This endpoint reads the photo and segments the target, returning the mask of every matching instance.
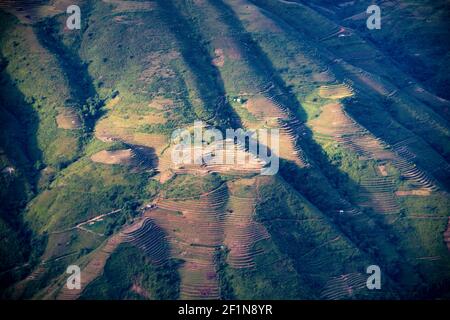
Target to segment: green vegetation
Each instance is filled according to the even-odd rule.
[[[57,128],[56,117],[60,108],[67,107],[72,99],[70,87],[68,80],[62,70],[56,67],[57,61],[52,54],[43,48],[31,27],[20,25],[12,21],[8,26],[8,36],[1,39],[1,54],[7,62],[5,72],[10,76],[10,82],[21,94],[25,103],[31,107],[36,116],[32,116],[28,121],[38,121],[36,132],[37,147],[42,153],[42,162],[56,167],[63,167],[67,165],[79,156],[81,144],[82,130],[66,130]],[[8,94],[8,98],[15,96]],[[5,17],[6,21],[11,18]]]
[[[226,261],[227,256],[228,252],[225,248],[216,252],[215,261],[218,270],[217,274],[219,278],[220,284],[221,299],[227,300],[231,300],[236,299],[233,286],[231,282],[230,276],[228,274],[229,272]]]
[[[417,79],[439,95],[445,98],[450,98],[447,88],[449,84],[448,69],[449,62],[448,52],[450,48],[446,40],[450,35],[447,26],[446,12],[448,12],[449,6],[448,2],[442,0],[438,1],[409,1],[405,7],[392,9],[384,22],[389,28],[382,28],[379,32],[373,33],[356,20],[350,19],[346,21],[350,27],[357,29],[362,36],[373,41],[380,50],[388,53],[390,57],[398,63],[404,72]],[[356,13],[359,8],[364,8],[362,3],[358,6],[352,6],[342,9],[341,16],[350,16]],[[387,29],[397,31],[393,33],[388,31]],[[422,16],[426,14],[426,19]]]
[[[211,191],[219,187],[223,183],[219,175],[212,174],[210,175],[201,176],[187,175],[177,175],[171,180],[167,182],[162,188],[162,193],[165,197],[174,199],[178,198],[181,199],[186,198],[197,197],[204,193]]]
[[[179,277],[177,271],[179,262],[172,260],[161,266],[153,266],[146,256],[136,248],[128,245],[121,245],[109,258],[105,267],[103,275],[90,284],[83,293],[81,299],[99,299],[103,300],[110,299],[150,299],[154,300],[169,299],[177,299],[179,292]]]
[[[443,238],[450,212],[450,149],[449,102],[438,97],[449,98],[449,50],[445,1],[407,1],[401,6],[391,8],[379,32],[369,32],[359,13],[364,12],[369,1],[356,2],[323,0],[294,2],[274,0],[208,1],[158,0],[154,1],[84,1],[82,30],[70,32],[64,28],[65,14],[51,12],[30,23],[22,23],[11,14],[0,11],[0,241],[0,296],[7,298],[40,298],[60,280],[68,263],[84,262],[124,226],[155,213],[155,225],[165,234],[175,233],[179,240],[193,242],[187,253],[168,239],[171,256],[164,265],[153,265],[140,249],[121,244],[108,259],[105,268],[83,293],[81,299],[178,299],[181,293],[196,296],[195,288],[180,286],[191,283],[177,273],[185,256],[196,286],[198,273],[209,278],[199,295],[220,292],[222,299],[327,299],[325,292],[347,277],[366,276],[366,267],[376,263],[383,271],[383,291],[349,288],[336,293],[345,299],[448,298],[450,252]],[[196,119],[221,128],[278,126],[286,121],[288,140],[305,154],[305,166],[281,158],[279,174],[273,177],[203,173],[175,175],[163,151],[171,152],[167,141],[174,129],[189,128]],[[201,212],[205,215],[205,234],[197,238],[191,215],[152,208],[159,198],[196,200],[219,187],[219,193],[199,205],[212,206]],[[240,234],[226,231],[223,222],[234,213],[249,239],[264,227],[264,236],[251,246],[241,269],[227,260],[234,247],[227,248]],[[146,165],[103,164],[90,159],[97,152],[132,149],[133,162]],[[253,185],[235,183],[236,212],[226,208],[225,183],[251,177],[256,179]],[[420,188],[402,172],[400,158],[419,175],[423,173],[437,188]],[[362,129],[354,135],[334,122],[352,121]],[[208,261],[211,248],[218,248],[207,269],[197,272],[195,263]],[[326,118],[329,105],[342,107],[342,114]],[[239,208],[252,212],[252,221],[240,221]],[[245,201],[255,198],[255,208],[244,206]],[[99,221],[83,223],[111,211]],[[390,154],[384,158],[373,154],[385,152]],[[158,163],[158,168],[149,168],[149,163]]]
[[[149,173],[134,173],[121,166],[111,166],[95,163],[88,158],[84,158],[65,169],[51,185],[49,189],[44,191],[32,201],[25,216],[33,229],[38,232],[62,230],[73,227],[77,224],[99,215],[121,208],[129,201],[140,202],[151,198],[145,191],[150,177]]]
[[[264,254],[255,258],[256,262],[256,269],[236,269],[226,268],[226,275],[233,287],[234,296],[238,299],[310,299],[313,297],[308,295],[307,290],[302,285],[301,277],[292,266],[292,263],[273,243],[267,242],[257,244],[264,252]]]

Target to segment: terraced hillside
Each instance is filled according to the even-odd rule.
[[[140,1],[111,0],[0,1],[0,256],[0,296],[4,299],[443,299],[450,297],[450,136],[447,14],[450,9],[445,1],[382,1],[382,30],[366,29],[366,9],[372,1],[196,0],[162,0]],[[176,131],[195,135],[199,121],[203,130],[216,129],[224,135],[228,129],[278,129],[279,143],[268,142],[269,154],[280,159],[275,175],[260,174],[271,164],[250,148],[252,137],[245,144],[228,137],[200,139],[201,145],[179,148],[172,135]],[[68,30],[66,8],[72,3],[81,7],[81,30]],[[381,267],[381,289],[370,290],[366,284],[368,266]],[[66,284],[70,264],[81,269],[81,289],[70,289]],[[172,155],[183,151],[183,161],[193,157],[193,163],[173,161]]]

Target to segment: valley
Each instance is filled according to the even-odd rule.
[[[381,0],[382,30],[367,30],[365,10],[371,1],[191,0],[113,1],[76,0],[71,2],[81,7],[81,30],[68,30],[65,26],[67,0],[46,1],[0,2],[0,165],[0,296],[4,299],[90,300],[155,299],[300,299],[305,300],[450,299],[450,195],[450,114],[448,42],[445,14],[450,9],[446,1]],[[246,165],[216,161],[177,165],[171,157],[175,146],[172,134],[177,129],[193,132],[196,120],[223,133],[228,129],[279,129],[279,151],[271,150],[279,159],[279,171],[273,175],[259,174],[267,164],[233,140],[219,140],[247,159]],[[366,269],[375,264],[382,270],[382,290],[368,290]],[[66,286],[68,265],[78,265],[81,270],[81,290],[71,290]],[[231,149],[214,149],[215,144],[204,141],[214,159],[228,158]]]

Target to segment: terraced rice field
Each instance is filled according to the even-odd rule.
[[[167,246],[165,233],[149,218],[145,218],[139,225],[139,228],[134,227],[134,228],[123,231],[123,242],[128,242],[142,250],[150,259],[154,265],[161,265],[165,263],[169,256],[169,249]]]
[[[173,257],[179,258],[185,261],[180,268],[181,286],[180,297],[186,299],[217,299],[220,295],[215,263],[215,252],[219,250],[223,240],[224,208],[227,197],[227,189],[223,184],[222,186],[205,194],[200,195],[198,199],[171,199],[159,198],[156,203],[158,209],[150,211],[149,215],[155,222],[160,227],[167,233],[171,248],[171,253]]]
[[[210,173],[242,174],[249,173],[260,173],[266,163],[258,157],[258,155],[245,150],[241,143],[236,143],[230,139],[226,139],[212,142],[208,145],[198,146],[189,146],[180,148],[175,151],[180,163],[173,165],[173,171],[177,173],[203,174]]]
[[[338,300],[351,298],[357,291],[362,289],[366,287],[366,278],[364,275],[357,273],[353,273],[349,274],[345,274],[330,280],[327,284],[325,289],[322,292],[322,298],[329,300]]]
[[[22,299],[62,299],[97,298],[266,299],[398,299],[445,298],[449,294],[441,287],[449,281],[450,221],[449,217],[450,155],[450,104],[448,92],[448,47],[443,29],[444,2],[384,1],[379,4],[383,9],[383,28],[372,32],[365,27],[367,1],[208,0],[96,1],[0,1],[0,84],[0,120],[3,130],[0,143],[1,198],[0,205],[1,275],[6,287],[0,289],[0,296]],[[202,146],[180,147],[170,138],[175,129],[193,132],[198,121],[206,129],[278,130],[279,140],[266,142],[269,152],[281,160],[274,177],[260,174],[271,165],[249,145],[229,139],[203,137]],[[73,3],[82,8],[82,30],[71,31],[64,25],[66,8]],[[367,290],[365,269],[372,264],[381,266],[384,290]],[[66,264],[80,265],[82,274],[82,290],[68,290]],[[122,265],[134,259],[141,267]],[[394,25],[397,32],[386,33]]]
[[[376,212],[384,214],[398,214],[400,209],[399,205],[394,194],[394,187],[393,182],[391,179],[383,177],[368,179],[369,180],[362,180],[360,184],[362,190],[360,194],[360,206],[370,208]]]
[[[362,160],[375,160],[381,164],[390,163],[399,170],[402,176],[413,184],[417,189],[426,189],[430,191],[436,191],[438,188],[436,181],[428,174],[412,162],[414,155],[404,149],[399,145],[389,146],[380,139],[375,137],[366,129],[359,124],[346,113],[341,104],[329,104],[324,107],[321,116],[317,119],[311,122],[312,129],[318,134],[318,139],[322,139],[335,141],[359,155]],[[381,176],[386,176],[382,172]]]
[[[69,289],[66,285],[66,275],[64,275],[59,279],[57,283],[51,285],[43,291],[44,296],[48,299],[52,297],[59,300],[75,300],[79,298],[88,285],[102,274],[105,264],[110,256],[121,243],[128,242],[134,243],[135,238],[133,236],[137,230],[141,229],[146,220],[140,219],[133,224],[125,227],[118,233],[110,237],[95,251],[90,254],[83,262],[83,266],[81,266],[81,285],[80,289]],[[36,270],[41,270],[42,273],[41,267]]]
[[[75,300],[79,298],[82,292],[87,286],[91,282],[99,276],[102,272],[107,260],[111,254],[123,240],[123,235],[117,234],[109,239],[98,251],[94,252],[88,261],[85,267],[83,267],[81,271],[83,275],[81,278],[81,289],[70,289],[66,286],[63,286],[61,290],[58,293],[56,299],[61,300]]]
[[[242,179],[228,184],[230,192],[224,225],[224,235],[225,233],[224,243],[230,251],[228,254],[228,263],[233,268],[250,268],[255,267],[254,256],[263,252],[253,249],[256,242],[269,238],[270,236],[264,226],[254,221],[255,209],[258,195],[257,192],[256,179]],[[245,188],[245,194],[241,191]]]
[[[274,84],[270,82],[260,87],[263,96],[269,103],[258,105],[258,112],[253,112],[254,116],[259,117],[259,121],[264,123],[267,127],[279,128],[279,157],[295,163],[301,167],[308,167],[309,165],[308,161],[304,152],[299,144],[301,137],[303,127],[301,122],[294,116],[287,106],[278,101],[277,96],[278,95],[274,90]]]
[[[201,195],[196,199],[182,199],[160,198],[156,201],[157,208],[146,213],[153,221],[167,233],[171,249],[171,256],[184,260],[184,264],[180,267],[181,287],[180,297],[187,299],[216,299],[220,297],[219,279],[217,273],[216,256],[219,250],[229,249],[227,261],[232,268],[252,268],[256,265],[253,260],[254,255],[264,253],[254,249],[254,243],[269,238],[269,234],[262,225],[254,221],[254,212],[257,195],[254,179],[238,179]],[[248,195],[244,197],[240,188],[244,188]]]

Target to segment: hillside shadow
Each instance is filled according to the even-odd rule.
[[[272,93],[277,96],[275,100],[285,107],[295,115],[297,119],[304,123],[307,119],[307,115],[298,99],[289,91],[283,80],[278,74],[278,72],[272,62],[256,42],[249,37],[242,23],[231,8],[222,3],[214,2],[214,6],[220,11],[224,13],[224,17],[234,30],[236,34],[245,34],[246,38],[240,41],[244,41],[245,45],[252,53],[253,59],[249,57],[253,67],[256,72],[263,72],[267,77],[269,82],[271,78],[275,85]],[[296,142],[306,151],[308,156],[312,158],[313,162],[311,168],[301,169],[299,167],[298,171],[307,175],[312,171],[318,171],[314,168],[319,166],[322,170],[326,169],[329,174],[336,178],[331,180],[338,181],[344,181],[348,180],[348,176],[340,172],[336,167],[332,165],[321,147],[313,138],[312,131],[306,126],[302,126],[302,132]],[[337,209],[319,201],[317,206],[327,212]],[[338,182],[330,184],[336,186]],[[286,164],[290,162],[284,159]],[[292,168],[292,166],[287,167]]]
[[[103,105],[103,101],[99,100],[96,89],[93,84],[93,80],[88,71],[88,64],[83,61],[75,49],[67,47],[63,42],[58,32],[57,27],[58,22],[57,17],[53,17],[35,24],[34,27],[38,40],[43,47],[56,57],[59,66],[68,80],[68,85],[71,95],[71,99],[65,102],[75,107],[83,113],[85,123],[90,131],[94,128],[95,123],[104,113],[101,108]],[[82,33],[82,30],[75,30],[74,32]]]
[[[357,219],[342,219],[336,213],[342,209],[343,200],[353,207],[358,207],[353,203],[355,199],[351,193],[352,189],[358,187],[358,183],[350,178],[347,174],[340,171],[338,166],[332,163],[321,146],[314,140],[312,131],[307,126],[303,125],[297,142],[305,152],[312,165],[306,168],[299,168],[294,162],[281,159],[280,174],[287,182],[302,194],[315,206],[333,220],[335,227],[350,240],[354,246],[363,252],[372,259],[379,257],[384,246],[394,249],[397,241],[392,239],[383,240],[383,236],[390,234],[395,234],[395,228],[384,220],[378,218],[369,212],[363,212],[362,216],[369,219],[370,227]],[[307,119],[307,115],[298,99],[290,92],[271,61],[258,44],[251,39],[239,18],[230,7],[221,2],[213,2],[216,9],[223,13],[224,20],[235,30],[235,34],[244,34],[245,45],[252,53],[254,60],[250,59],[253,68],[270,76],[277,87],[276,92],[278,102],[286,107],[304,123]],[[392,258],[384,255],[383,264],[391,277],[395,279],[398,274],[397,268],[402,259],[402,255],[397,256],[395,264],[391,262]],[[403,274],[407,274],[410,269],[405,267]],[[376,230],[376,236],[367,238]]]
[[[2,137],[0,141],[0,157],[4,166],[7,160],[15,172],[8,173],[5,169],[10,167],[1,167],[0,178],[1,189],[0,196],[0,217],[14,232],[21,246],[20,248],[7,248],[12,251],[17,262],[24,263],[40,250],[40,246],[31,246],[33,236],[22,215],[27,203],[38,190],[38,183],[43,161],[42,151],[38,148],[37,134],[39,123],[39,117],[37,112],[18,88],[6,70],[7,62],[4,58],[0,56],[0,119],[2,130]],[[0,288],[5,288],[25,275],[26,269],[19,268],[13,272],[2,273],[0,279]],[[16,265],[9,265],[10,261],[5,256],[2,265],[5,269],[16,267]]]
[[[179,11],[171,1],[164,0],[159,2],[159,5],[164,8],[165,19],[172,22],[169,25],[178,41],[182,45],[181,52],[184,60],[193,72],[197,88],[201,98],[206,105],[214,104],[213,116],[209,119],[202,119],[210,125],[218,125],[221,129],[225,129],[229,126],[236,128],[242,127],[241,120],[229,103],[226,96],[223,80],[219,71],[211,62],[213,59],[209,54],[207,50],[202,43],[202,39],[192,27],[193,21],[188,21]],[[225,123],[219,119],[226,119]]]
[[[132,149],[140,167],[142,166],[142,167],[146,169],[150,168],[154,169],[158,168],[159,164],[159,158],[154,148],[153,147],[149,147],[142,145],[136,145],[126,144],[127,146],[128,147]]]
[[[250,67],[257,73],[264,75],[268,82],[272,81],[275,85],[275,88],[272,93],[277,96],[280,103],[287,106],[301,121],[307,121],[307,115],[294,95],[291,93],[278,73],[271,60],[267,56],[261,48],[248,34],[240,19],[236,15],[232,9],[220,1],[216,1],[210,4],[215,7],[217,11],[223,13],[223,17],[227,22],[234,34],[240,36],[236,40],[244,47],[248,49],[245,52],[248,57],[248,60],[251,62]]]

